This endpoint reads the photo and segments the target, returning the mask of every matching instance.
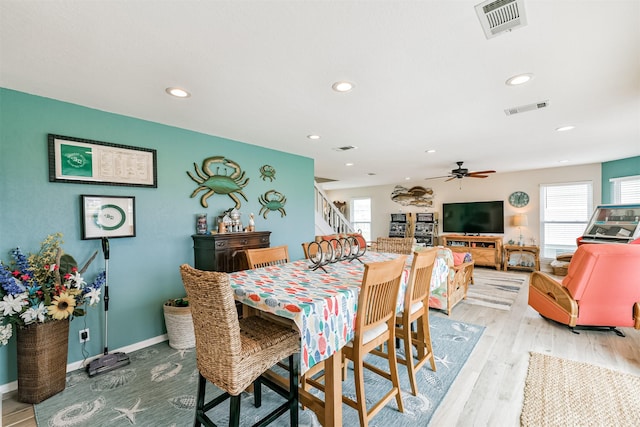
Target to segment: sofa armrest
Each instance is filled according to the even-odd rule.
[[[468,261],[470,262],[465,262],[458,265],[452,266],[451,268],[455,273],[454,282],[462,284],[467,285],[473,282],[474,261]]]
[[[539,295],[547,300],[547,302],[559,308],[568,318],[566,319],[569,326],[575,326],[578,314],[578,305],[569,292],[561,283],[544,273],[535,271],[531,274],[530,283],[530,301],[531,299],[531,292],[535,292]],[[533,307],[539,311],[538,307]],[[540,313],[544,315],[547,313]],[[553,316],[548,316],[552,318]]]

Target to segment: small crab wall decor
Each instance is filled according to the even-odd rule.
[[[286,216],[286,212],[284,206],[286,203],[286,197],[281,193],[275,190],[269,190],[264,194],[260,196],[259,201],[262,206],[259,212],[266,220],[267,214],[271,211],[279,211],[282,217]]]
[[[263,165],[260,169],[260,173],[262,180],[266,181],[268,178],[270,181],[274,181],[276,172],[275,168],[269,165]]]
[[[189,197],[194,198],[199,192],[206,191],[201,197],[200,202],[203,207],[208,207],[207,199],[215,194],[227,194],[235,203],[235,209],[241,208],[241,203],[235,193],[241,195],[245,201],[249,201],[241,190],[249,183],[249,178],[245,178],[245,173],[237,163],[223,156],[212,156],[203,160],[201,171],[194,161],[194,167],[197,177],[187,170],[187,174],[198,186]],[[231,169],[231,173],[227,176],[227,168]],[[219,173],[222,165],[224,173]],[[215,165],[215,171],[212,169]]]

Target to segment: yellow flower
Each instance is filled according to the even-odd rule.
[[[54,297],[54,300],[48,308],[48,314],[57,320],[62,320],[67,318],[73,313],[76,303],[75,299],[66,292]]]

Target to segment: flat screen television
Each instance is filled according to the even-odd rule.
[[[504,205],[503,201],[485,201],[479,202],[443,203],[443,232],[472,234],[489,233],[500,234],[504,233]]]

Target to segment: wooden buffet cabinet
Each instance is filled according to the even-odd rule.
[[[256,232],[235,232],[206,235],[192,235],[194,246],[194,268],[202,270],[225,272],[232,272],[247,269],[248,267],[244,253],[244,249],[266,248],[270,246],[270,231],[260,231]]]
[[[474,236],[452,235],[444,235],[442,238],[442,245],[447,247],[454,252],[470,252],[475,265],[478,266],[487,266],[496,268],[496,270],[502,270],[503,250],[503,236]]]

